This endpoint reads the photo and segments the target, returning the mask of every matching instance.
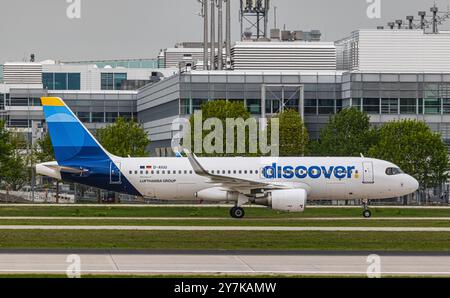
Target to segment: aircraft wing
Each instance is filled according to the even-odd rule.
[[[194,154],[185,149],[184,151],[193,169],[196,174],[204,177],[209,179],[210,183],[217,184],[222,184],[223,187],[231,189],[239,192],[246,193],[251,190],[260,189],[264,190],[285,189],[289,189],[296,188],[293,184],[278,183],[269,183],[257,181],[238,178],[208,173],[199,162]]]

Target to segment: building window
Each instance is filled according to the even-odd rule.
[[[106,123],[114,123],[118,117],[118,113],[116,112],[107,112],[105,113]]]
[[[384,114],[398,114],[398,99],[396,98],[382,98],[381,101],[381,113]]]
[[[67,74],[65,73],[55,73],[54,78],[54,89],[57,90],[67,90]]]
[[[81,89],[81,85],[80,80],[81,82],[80,73],[68,73],[67,82],[68,82],[67,87],[68,90],[79,90]]]
[[[114,82],[115,90],[121,90],[122,82],[126,80],[127,80],[127,74],[125,73],[115,73],[114,76]]]
[[[42,73],[42,81],[44,88],[44,89],[53,90],[54,90],[54,73]]]
[[[369,114],[379,114],[380,110],[380,99],[378,98],[364,98],[363,101],[363,111]]]
[[[126,80],[127,80],[127,73],[101,73],[101,90],[121,90],[122,88],[122,82]]]
[[[317,113],[317,100],[315,99],[305,99],[304,102],[304,113],[307,114],[316,115]]]
[[[113,85],[113,73],[101,73],[101,90],[113,90],[114,86]]]
[[[442,99],[443,105],[443,113],[446,114],[450,114],[450,98],[444,98]]]
[[[400,113],[403,114],[416,114],[416,99],[414,98],[406,98],[404,99],[400,99]]]
[[[45,89],[50,90],[81,90],[80,83],[80,73],[42,73],[42,82]]]
[[[104,120],[104,113],[102,112],[92,112],[92,123],[102,123],[106,122]]]
[[[334,114],[335,109],[334,104],[335,106],[335,102],[334,99],[319,99],[319,114]]]
[[[78,112],[77,115],[80,121],[83,122],[91,122],[90,115],[90,113],[88,112]]]
[[[438,98],[425,98],[424,101],[425,114],[440,114],[441,110],[440,99]]]
[[[260,114],[261,112],[261,108],[260,103],[261,101],[257,99],[247,99],[246,103],[247,107],[247,110],[252,114]]]

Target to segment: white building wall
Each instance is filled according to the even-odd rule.
[[[450,72],[450,33],[444,32],[437,34],[425,33],[421,30],[389,30],[361,30],[353,32],[351,36],[345,40],[335,43],[339,47],[338,54],[343,56],[337,59],[346,65],[344,69],[368,72]],[[346,57],[349,57],[347,63],[344,63]]]
[[[287,70],[300,71],[305,71],[312,70],[316,71],[327,70],[336,70],[336,48],[334,43],[328,42],[250,42],[237,42],[232,49],[232,55],[233,65],[235,70],[266,70],[283,71]]]

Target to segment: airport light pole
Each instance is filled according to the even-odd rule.
[[[208,1],[210,0],[202,0],[202,14],[204,21],[204,31],[203,58],[204,62],[203,60],[204,67],[203,65],[203,70],[209,70],[208,53],[208,47],[209,49],[208,42],[209,35],[208,28],[208,22],[209,24],[208,17]]]
[[[211,65],[210,69],[213,70],[215,69],[215,0],[211,0],[211,51],[210,55]]]
[[[217,6],[218,8],[218,70],[222,70],[223,64],[223,0],[218,0]]]

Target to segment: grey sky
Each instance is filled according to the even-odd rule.
[[[173,46],[177,41],[202,41],[202,19],[198,15],[201,5],[195,0],[81,0],[81,19],[70,20],[66,15],[66,10],[69,4],[64,0],[1,0],[0,5],[0,62],[22,60],[31,53],[36,53],[38,59],[72,60],[138,58],[151,58],[156,57],[160,49]],[[428,0],[381,0],[381,19],[369,19],[365,13],[369,4],[364,0],[272,0],[272,6],[278,6],[278,24],[280,28],[285,24],[288,29],[298,30],[321,29],[324,41],[333,41],[344,37],[354,30],[361,28],[374,28],[378,25],[385,25],[388,21],[403,18],[407,15],[417,15],[417,10],[424,10],[428,12],[434,1]],[[239,39],[238,8],[239,0],[231,0],[233,5],[232,9],[233,21],[233,40]],[[450,0],[436,0],[441,9],[446,9],[450,4]],[[270,27],[273,23],[273,10],[271,10]],[[440,28],[450,30],[450,23]]]

